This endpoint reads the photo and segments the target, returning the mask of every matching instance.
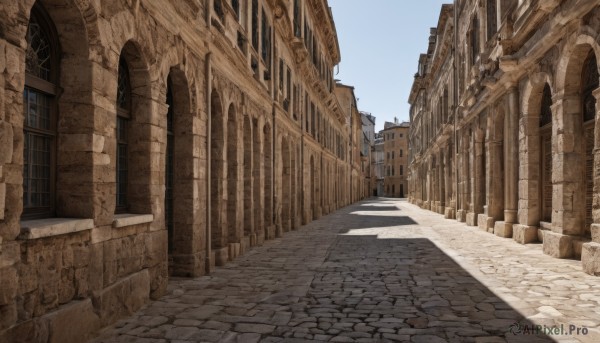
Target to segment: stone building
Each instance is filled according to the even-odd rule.
[[[361,112],[361,120],[363,135],[363,143],[361,152],[362,166],[363,171],[366,180],[365,184],[364,197],[377,196],[373,191],[374,187],[376,187],[375,174],[372,164],[373,157],[372,156],[375,139],[375,127],[376,117],[369,113],[365,112]]]
[[[522,244],[540,241],[546,254],[560,258],[580,258],[586,273],[600,275],[600,127],[597,102],[600,97],[597,57],[600,52],[600,3],[595,1],[458,0],[442,7],[437,27],[432,30],[427,53],[421,56],[410,97],[412,126],[410,136],[411,154],[409,199],[414,203],[502,237],[511,238]]]
[[[354,93],[354,87],[346,85],[336,81],[335,90],[335,94],[337,97],[341,111],[345,113],[346,124],[348,129],[347,133],[347,137],[340,137],[341,141],[345,142],[342,151],[346,154],[345,158],[348,163],[348,168],[340,173],[346,177],[345,181],[349,185],[349,189],[344,191],[352,203],[365,197],[364,183],[366,178],[361,167],[362,163],[361,154],[363,139],[363,132],[361,114],[357,106],[357,99]]]
[[[397,197],[404,198],[408,191],[408,181],[407,177],[408,167],[408,137],[410,124],[407,122],[398,123],[396,120],[394,123],[388,122],[384,122],[384,128],[381,132],[384,142],[384,154],[385,158],[384,167],[384,194],[388,197]]]
[[[372,154],[372,168],[374,175],[373,196],[384,196],[384,182],[385,172],[384,170],[385,164],[384,141],[381,132],[377,132],[375,138]]]
[[[327,1],[207,0],[147,1],[131,0],[27,0],[5,1],[0,6],[0,270],[0,342],[81,342],[94,332],[164,294],[169,276],[201,276],[267,239],[271,239],[360,198],[360,193],[351,194],[349,183],[356,170],[352,158],[360,153],[359,144],[350,144],[354,130],[334,91],[333,67],[341,60],[336,31]]]

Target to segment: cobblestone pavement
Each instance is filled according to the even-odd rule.
[[[134,315],[103,331],[94,343],[123,342],[155,343],[214,342],[424,342],[600,342],[600,278],[583,274],[579,261],[553,259],[543,254],[539,244],[522,246],[509,239],[503,239],[419,208],[403,201],[382,198],[359,203],[343,209],[254,249],[205,278],[172,280],[167,295],[145,307]],[[545,326],[547,333],[531,331],[531,324]]]

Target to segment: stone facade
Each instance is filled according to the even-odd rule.
[[[402,198],[406,197],[408,190],[407,168],[408,166],[408,137],[410,124],[406,122],[400,123],[385,122],[384,129],[380,133],[383,138],[383,149],[385,158],[384,165],[384,193],[386,197],[398,197]]]
[[[359,142],[349,145],[355,130],[334,91],[333,68],[340,60],[336,31],[327,1],[213,0],[140,1],[136,0],[23,0],[0,4],[0,258],[0,342],[78,342],[165,292],[169,275],[191,277],[206,274],[252,247],[361,198],[363,193],[349,191],[351,182],[360,185]]]
[[[598,65],[596,58],[600,52],[600,4],[596,1],[461,0],[442,7],[437,28],[432,29],[427,54],[422,55],[409,100],[411,104],[411,155],[409,200],[419,205],[502,237],[511,238],[520,243],[543,242],[543,252],[555,257],[581,259],[585,272],[600,275],[599,251],[600,195],[600,133]]]

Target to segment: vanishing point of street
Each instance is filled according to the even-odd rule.
[[[366,201],[344,208],[252,250],[208,276],[195,279],[172,279],[166,296],[145,306],[132,317],[122,320],[102,332],[95,343],[122,342],[154,343],[171,342],[416,342],[600,342],[600,284],[596,277],[583,273],[579,261],[553,258],[542,253],[541,244],[524,246],[465,225],[399,200],[380,198]]]

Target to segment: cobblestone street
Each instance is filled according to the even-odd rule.
[[[170,281],[168,295],[148,305],[134,315],[105,330],[94,342],[174,342],[416,342],[430,343],[443,342],[600,342],[600,279],[583,273],[579,261],[557,259],[544,255],[539,244],[524,246],[451,220],[399,200],[379,199],[363,202],[344,208],[252,250],[208,276],[196,279],[179,279]],[[546,332],[532,332],[531,324],[546,326]],[[549,331],[562,326],[563,332]]]

